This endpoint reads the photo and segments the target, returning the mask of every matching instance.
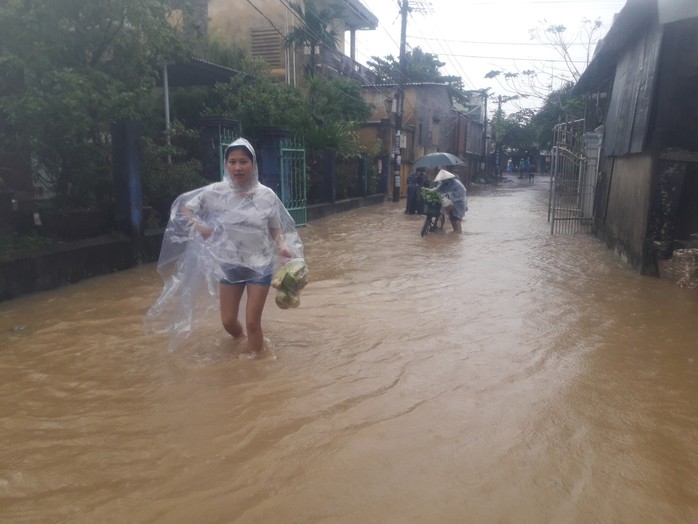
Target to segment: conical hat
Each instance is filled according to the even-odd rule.
[[[439,172],[434,179],[434,181],[441,181],[446,180],[452,178],[456,178],[456,176],[452,173],[442,169]]]

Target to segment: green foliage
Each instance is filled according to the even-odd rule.
[[[214,38],[208,42],[204,52],[204,57],[211,62],[237,71],[246,76],[258,76],[268,74],[269,67],[264,60],[256,58],[250,57],[243,48],[223,42]]]
[[[279,83],[269,76],[263,75],[253,77],[241,75],[234,78],[227,84],[218,84],[214,89],[214,95],[211,99],[211,105],[203,109],[205,113],[229,117],[240,121],[245,136],[253,141],[262,136],[264,128],[273,127],[293,129],[299,113],[303,111],[304,101],[299,91],[291,86]]]
[[[345,78],[328,79],[318,76],[309,77],[307,87],[302,91],[290,86],[279,83],[267,75],[246,76],[240,75],[227,84],[219,84],[214,88],[215,95],[209,98],[210,104],[203,110],[207,113],[230,117],[240,121],[245,136],[255,141],[262,137],[266,128],[280,128],[288,130],[294,137],[302,141],[308,150],[336,149],[340,156],[354,156],[361,152],[358,139],[358,123],[364,121],[370,114],[370,108],[361,95],[361,86],[355,81]]]
[[[454,77],[444,77],[439,70],[446,64],[439,60],[437,55],[430,53],[425,53],[419,46],[405,53],[405,61],[404,80],[410,82],[418,83],[423,82],[431,82],[448,83],[444,79],[454,79]],[[384,59],[376,56],[369,60],[368,64],[378,76],[378,83],[398,83],[402,77],[400,61],[391,55],[387,55]]]
[[[302,23],[291,30],[286,39],[286,46],[290,48],[294,46],[305,47],[309,48],[309,61],[306,68],[307,77],[316,73],[316,58],[319,46],[325,46],[334,52],[339,41],[339,35],[331,26],[331,22],[343,16],[344,8],[340,2],[324,2],[321,8],[317,0],[305,0],[304,2],[292,1],[288,4]]]
[[[314,121],[320,125],[328,121],[345,121],[349,122],[364,121],[371,115],[371,106],[363,100],[361,83],[346,77],[339,77],[327,78],[317,75],[309,78],[305,92],[309,111]]]
[[[0,33],[3,37],[0,53],[0,78],[9,74],[11,89],[0,94],[0,118],[8,124],[0,133],[1,146],[11,148],[20,144],[34,159],[38,182],[56,194],[59,206],[88,207],[98,205],[108,191],[110,165],[109,136],[111,125],[123,119],[138,119],[142,109],[141,102],[152,88],[164,62],[183,55],[185,49],[175,30],[168,22],[169,9],[166,2],[158,0],[116,0],[112,2],[85,2],[81,0],[36,0],[32,2],[9,0],[0,6]]]
[[[166,142],[164,135],[157,141],[147,137],[141,138],[142,168],[142,189],[145,203],[160,209],[167,208],[177,196],[190,190],[206,185],[210,182],[202,176],[202,167],[201,162],[191,156],[192,142],[196,142],[199,136],[197,131],[185,128],[180,124],[175,122],[172,127],[170,144]]]
[[[557,123],[584,118],[584,107],[582,98],[571,95],[574,84],[570,82],[559,89],[550,93],[546,99],[543,106],[531,119],[531,123],[536,137],[536,141],[544,148],[549,149],[552,147],[553,135],[553,128]]]
[[[429,188],[423,187],[425,188],[421,188],[421,194],[425,203],[428,205],[441,205],[442,202],[441,197],[435,190]]]
[[[41,236],[35,233],[26,235],[4,234],[0,234],[0,260],[8,260],[14,258],[20,257],[26,254],[33,253],[39,250],[49,247],[54,244],[53,240]]]
[[[462,102],[467,102],[469,97],[464,88],[462,77],[441,74],[440,69],[446,64],[438,59],[438,55],[424,52],[419,46],[405,53],[404,75],[401,69],[400,61],[391,55],[382,58],[374,56],[368,61],[368,65],[378,77],[377,83],[387,83],[398,84],[403,82],[410,83],[428,83],[447,84],[453,97]]]
[[[535,112],[529,109],[525,109],[497,120],[496,130],[497,136],[497,144],[499,148],[507,150],[522,151],[532,148],[537,144],[535,130],[531,125],[531,120]]]
[[[358,133],[359,123],[365,121],[371,113],[371,108],[362,98],[360,83],[353,80],[341,77],[328,79],[320,76],[309,77],[306,92],[305,103],[301,111],[297,114],[296,126],[296,134],[301,137],[308,149],[318,151],[325,149],[335,149],[339,157],[346,158],[358,156],[363,150],[360,145]]]

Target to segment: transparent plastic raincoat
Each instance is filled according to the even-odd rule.
[[[164,236],[157,268],[164,281],[164,288],[159,298],[146,314],[145,323],[147,332],[170,334],[170,350],[175,349],[180,341],[190,334],[198,322],[208,317],[219,308],[218,296],[219,282],[223,279],[230,283],[273,275],[289,259],[280,257],[272,231],[278,229],[286,246],[295,259],[303,261],[303,245],[292,218],[273,190],[259,182],[257,159],[252,145],[242,137],[230,144],[227,149],[242,146],[249,150],[253,157],[253,171],[251,181],[244,186],[226,171],[223,180],[180,195],[173,203]]]
[[[440,181],[434,189],[441,195],[444,196],[450,200],[453,206],[451,212],[457,220],[462,220],[468,209],[465,186],[456,178],[450,178]]]

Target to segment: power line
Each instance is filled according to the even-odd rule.
[[[515,61],[542,62],[563,63],[572,62],[586,65],[588,63],[584,60],[573,60],[551,59],[536,57],[523,57],[501,56],[472,55],[461,54],[453,54],[449,55],[446,55],[452,58],[460,58],[483,59],[508,60]]]
[[[493,45],[527,46],[554,47],[555,44],[534,42],[504,42],[482,41],[457,40],[455,39],[439,39],[421,36],[421,39],[426,40],[443,40],[443,41],[461,44]],[[585,43],[577,42],[573,42],[566,45],[570,46],[585,46]],[[411,37],[419,39],[419,37]]]

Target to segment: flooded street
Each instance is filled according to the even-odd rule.
[[[547,215],[547,177],[532,184],[515,182],[471,194],[462,237],[445,230],[420,238],[422,217],[404,215],[404,202],[368,207],[318,220],[301,230],[312,278],[296,311],[275,308],[272,292],[263,319],[276,359],[238,361],[239,347],[225,335],[216,318],[181,350],[169,354],[166,339],[143,334],[142,317],[163,287],[154,265],[93,279],[69,287],[0,304],[0,522],[280,523],[690,523],[698,520],[698,292],[635,273],[591,236],[550,236]]]

